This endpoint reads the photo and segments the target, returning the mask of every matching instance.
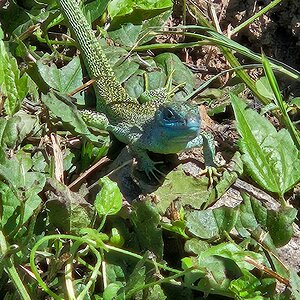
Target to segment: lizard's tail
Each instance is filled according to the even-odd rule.
[[[116,78],[114,73],[100,44],[81,10],[78,0],[58,0],[65,18],[67,22],[68,22],[82,53],[87,70],[91,79],[96,79],[95,88],[98,100],[96,104],[100,107],[96,107],[102,111],[105,112],[106,103],[114,101],[126,101],[129,97],[124,89]]]

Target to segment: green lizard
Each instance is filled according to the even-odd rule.
[[[142,104],[136,99],[131,98],[116,78],[110,65],[100,45],[84,15],[77,0],[58,0],[62,11],[79,46],[89,77],[96,80],[94,84],[97,100],[97,112],[86,110],[81,112],[82,117],[88,125],[105,129],[114,134],[118,140],[127,144],[138,161],[138,167],[146,173],[149,178],[151,174],[157,179],[155,172],[162,173],[154,166],[159,163],[151,160],[147,151],[164,154],[177,153],[186,149],[203,146],[205,165],[209,167],[215,167],[214,158],[214,146],[212,136],[201,131],[201,122],[197,107],[187,103],[173,101],[165,89],[149,91],[147,96],[152,100]]]

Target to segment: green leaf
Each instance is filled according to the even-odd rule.
[[[162,228],[166,229],[167,230],[178,234],[184,237],[184,238],[188,238],[188,237],[185,232],[186,226],[185,222],[182,220],[175,220],[177,221],[173,221],[170,225],[170,223],[163,223],[161,224]]]
[[[70,97],[64,95],[57,92],[52,91],[46,95],[42,95],[42,100],[45,105],[49,108],[54,115],[60,119],[77,133],[85,137],[89,140],[96,143],[101,143],[105,144],[108,142],[108,138],[100,135],[96,136],[90,132],[86,124],[82,119],[79,112],[75,106],[71,102]]]
[[[119,82],[122,83],[124,82],[131,76],[139,69],[139,65],[137,63],[130,61],[126,60],[120,65],[116,67],[114,67],[114,71]]]
[[[123,293],[119,293],[120,290],[122,289],[123,285],[121,282],[113,282],[115,283],[110,283],[105,289],[103,293],[103,300],[119,300],[124,299],[125,295],[123,291]]]
[[[299,110],[300,106],[300,97],[296,97],[291,100],[291,104],[295,105]]]
[[[147,300],[164,300],[168,299],[164,292],[163,288],[158,284],[157,284],[150,288],[150,289],[147,296]]]
[[[97,1],[90,1],[83,7],[83,11],[86,16],[89,15],[89,18],[91,22],[93,22],[97,19],[102,16],[102,15],[105,11],[109,2],[109,0],[103,0],[99,1],[95,0]]]
[[[97,195],[95,200],[94,205],[99,216],[108,215],[113,215],[118,213],[122,206],[122,195],[118,187],[117,183],[116,183],[112,181],[107,177],[103,177],[98,182],[102,187],[100,191]]]
[[[294,296],[296,300],[299,300],[300,298],[300,279],[298,275],[294,270],[290,270],[290,282],[293,296]]]
[[[160,71],[156,71],[146,72],[139,69],[135,74],[128,79],[124,85],[124,86],[131,97],[135,98],[139,98],[139,101],[142,103],[146,102],[141,96],[146,89],[145,76],[147,77],[148,83],[149,88],[147,89],[152,90],[164,87],[166,83],[166,76],[164,72]],[[150,63],[152,69],[152,61],[146,60],[147,64]],[[155,63],[153,69],[156,68]]]
[[[42,59],[37,62],[38,69],[40,74],[46,83],[51,87],[57,90],[63,94],[67,94],[74,91],[74,90],[82,85],[82,81],[83,79],[81,66],[79,57],[75,57],[65,66],[60,69],[53,63],[49,64],[43,64],[44,60]],[[84,103],[83,94],[77,93],[75,97],[81,105]]]
[[[242,269],[252,270],[254,267],[253,265],[245,261],[245,257],[248,256],[260,263],[264,262],[263,257],[261,254],[250,251],[243,250],[241,247],[233,243],[228,242],[226,243],[222,243],[211,247],[207,250],[203,252],[199,255],[199,266],[201,266],[204,261],[210,256],[218,256],[230,259],[232,260]]]
[[[131,47],[135,46],[136,42],[138,41],[139,35],[142,29],[142,25],[135,25],[131,23],[127,23],[127,24],[122,25],[120,29],[115,30],[109,33],[110,38],[112,38],[115,42],[119,44],[127,47]]]
[[[265,235],[264,244],[274,251],[276,251],[274,245],[280,247],[288,243],[291,238],[293,233],[293,229],[292,225],[295,220],[297,212],[294,208],[288,207],[281,207],[277,210],[269,210],[263,206],[263,204],[259,200],[242,193],[243,201],[239,208],[240,213],[239,218],[239,222],[237,222],[236,228],[242,237],[250,237],[250,236],[258,238],[263,234]]]
[[[1,183],[0,191],[2,206],[2,217],[1,222],[7,232],[11,231],[15,228],[16,224],[22,221],[20,225],[23,225],[30,218],[42,201],[38,194],[40,193],[44,186],[45,182],[45,176],[44,174],[32,171],[33,165],[30,155],[20,150],[15,155],[10,158],[6,157],[2,149],[0,152],[0,178],[5,179],[7,184]]]
[[[173,86],[184,84],[184,88],[183,91],[176,93],[174,97],[175,100],[180,100],[184,97],[192,92],[195,86],[195,79],[194,75],[182,62],[175,54],[171,53],[162,53],[155,57],[155,60],[158,66],[163,69],[167,77],[172,79]]]
[[[114,0],[109,3],[108,7],[108,11],[110,16],[113,21],[114,25],[125,23],[139,23],[143,20],[149,19],[170,9],[173,5],[171,0]]]
[[[120,233],[117,228],[112,228],[112,231],[110,241],[111,244],[118,247],[122,247],[124,245],[125,241],[123,237]]]
[[[20,150],[14,155],[9,158],[7,158],[3,150],[1,148],[0,153],[0,177],[4,178],[11,185],[16,189],[20,188],[27,190],[36,180],[40,185],[39,180],[43,184],[44,180],[42,180],[43,174],[31,171],[33,164],[29,153],[26,153]],[[11,171],[14,170],[14,172]]]
[[[5,113],[11,116],[19,110],[22,102],[28,92],[27,79],[27,75],[25,74],[21,77],[18,67],[16,59],[7,51],[5,47],[4,42],[0,40],[0,92],[2,99],[5,99],[4,107]]]
[[[267,218],[268,213],[266,208],[263,206],[261,202],[254,198],[247,195],[248,194],[242,193],[243,203],[239,206],[240,216],[240,221],[242,226],[247,229],[252,231],[254,230],[259,226],[266,228]],[[249,232],[248,231],[244,232],[241,230],[243,229],[238,226],[237,225],[237,229],[241,235],[245,237],[249,236]]]
[[[202,239],[216,239],[219,233],[218,226],[213,213],[212,210],[207,210],[203,211],[194,211],[190,212],[187,216],[186,225],[189,232],[196,236],[201,238]]]
[[[232,292],[228,289],[230,284],[231,280],[241,275],[241,271],[240,269],[234,260],[230,259],[220,256],[209,256],[203,260],[199,261],[199,265],[206,270],[207,274],[204,278],[199,280],[197,287],[201,289],[205,294],[214,293],[230,297],[232,297]]]
[[[15,196],[13,192],[10,188],[9,186],[2,182],[0,182],[0,189],[1,209],[1,227],[5,227],[10,218],[13,216],[15,211],[17,211],[19,215],[20,213],[20,209],[21,201]],[[14,217],[13,224],[14,225],[10,224],[8,225],[9,229],[8,228],[7,233],[11,232],[15,227],[17,223],[17,221]]]
[[[269,191],[277,193],[281,196],[293,187],[296,183],[300,181],[300,154],[287,130],[281,129],[278,133],[270,122],[253,110],[246,108],[246,104],[239,98],[235,95],[230,95],[237,123],[237,128],[242,138],[240,142],[240,147],[243,154],[243,160],[251,177],[260,185]]]
[[[293,229],[292,225],[297,215],[297,209],[290,207],[280,208],[277,212],[273,210],[268,211],[267,223],[267,227],[274,243],[275,247],[281,247],[287,244],[290,240],[293,234]]]
[[[128,18],[125,23],[116,24],[122,26],[118,29],[108,32],[109,37],[115,42],[120,45],[132,48],[146,43],[154,37],[150,33],[152,32],[154,27],[161,27],[167,20],[170,16],[172,12],[171,9],[157,16],[147,20],[143,21],[141,25],[137,24],[133,24],[128,21]]]
[[[247,270],[242,270],[243,274],[244,275],[239,278],[231,281],[229,288],[238,298],[239,299],[258,300],[262,300],[266,299],[261,295],[262,293],[257,289],[259,288],[261,284],[260,280],[253,275]]]
[[[200,240],[196,238],[192,238],[188,240],[187,240],[185,244],[184,249],[187,253],[191,253],[199,255],[201,253],[205,251],[209,248],[210,248],[210,244],[208,242]]]
[[[262,60],[264,71],[268,80],[275,97],[275,103],[278,107],[282,115],[281,119],[280,120],[285,126],[289,132],[291,136],[291,137],[298,149],[299,151],[300,149],[300,137],[295,127],[291,121],[290,117],[287,112],[286,105],[281,94],[275,75],[272,69],[271,64],[268,59],[263,52],[262,56]]]
[[[234,226],[236,222],[238,214],[237,215],[237,210],[227,207],[221,207],[212,210],[196,211],[191,211],[187,216],[186,225],[188,230],[194,235],[203,239],[214,239],[219,238],[223,235],[223,231],[230,232]]]
[[[28,14],[25,9],[18,5],[12,1],[8,5],[7,9],[0,9],[0,13],[1,25],[4,31],[12,33],[19,27],[23,27],[26,23],[30,22],[32,26],[32,22],[30,19]]]
[[[133,210],[130,216],[130,219],[133,224],[135,234],[139,242],[140,246],[142,250],[148,250],[154,253],[158,258],[162,258],[163,252],[163,246],[162,231],[160,227],[160,216],[155,208],[151,204],[149,201],[144,202],[133,202]]]
[[[238,175],[242,173],[242,164],[239,152],[236,152],[232,159],[232,170],[229,171],[225,171],[214,188],[209,187],[208,176],[202,176],[199,178],[191,176],[187,176],[182,167],[178,165],[177,169],[169,173],[166,177],[164,184],[155,191],[155,194],[159,200],[157,207],[160,213],[163,215],[174,200],[178,201],[179,206],[183,207],[187,204],[193,208],[204,208],[222,196],[229,187],[235,182]]]
[[[58,181],[53,179],[48,179],[48,198],[47,205],[50,222],[55,226],[61,230],[65,232],[72,232],[77,233],[83,228],[90,226],[94,213],[93,207],[82,197],[77,193],[70,191],[68,187]]]
[[[24,113],[26,112],[19,111],[15,115],[8,119],[0,119],[0,136],[1,144],[4,148],[6,146],[9,148],[14,148],[24,140],[33,130],[37,122],[37,118],[31,115]]]
[[[164,214],[173,201],[179,197],[179,202],[180,206],[190,205],[195,208],[199,208],[210,199],[210,192],[208,189],[208,178],[204,177],[199,179],[191,176],[186,176],[185,172],[179,167],[177,168],[179,169],[169,173],[166,177],[164,184],[155,191],[155,195],[161,200],[157,204],[157,209],[163,214]]]
[[[135,293],[134,289],[143,290],[141,289],[145,286],[146,270],[145,264],[147,260],[148,258],[149,260],[149,251],[145,251],[147,252],[143,255],[143,258],[139,260],[135,266],[134,270],[133,270],[128,279],[125,288],[126,298],[131,299],[132,297]]]
[[[274,99],[276,99],[271,87],[271,86],[268,79],[266,77],[262,77],[258,79],[255,84],[256,84],[256,87],[259,93],[263,96],[274,101]]]

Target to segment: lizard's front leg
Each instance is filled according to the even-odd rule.
[[[212,134],[202,131],[196,138],[190,141],[187,145],[187,149],[189,149],[203,146],[203,153],[205,164],[205,169],[198,175],[208,174],[209,179],[211,185],[213,182],[213,175],[220,177],[221,175],[218,171],[219,168],[215,162],[215,149],[214,140]]]
[[[87,125],[90,126],[97,128],[101,130],[108,130],[109,121],[105,115],[105,114],[98,112],[90,110],[84,109],[86,110],[80,110],[79,112],[82,118]]]
[[[199,147],[203,147],[203,153],[205,162],[205,166],[210,167],[216,167],[216,164],[214,160],[215,156],[215,151],[214,140],[212,134],[202,131],[197,137],[187,143],[186,149],[190,149]]]
[[[131,148],[132,154],[136,157],[138,164],[138,169],[145,172],[148,178],[151,180],[151,176],[153,176],[159,183],[160,181],[161,180],[157,177],[156,173],[158,173],[163,176],[165,176],[165,174],[159,170],[157,169],[155,165],[164,163],[162,162],[164,161],[153,161],[149,156],[146,150],[139,147],[135,145],[130,145],[130,150]]]

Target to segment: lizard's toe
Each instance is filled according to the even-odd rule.
[[[225,166],[206,166],[198,175],[198,176],[207,175],[207,176],[209,180],[209,186],[212,186],[214,182],[216,177],[219,178],[223,175],[223,173],[226,169],[225,170]]]
[[[155,165],[162,164],[165,162],[161,161],[157,161],[147,160],[149,161],[145,161],[139,165],[139,169],[140,169],[146,173],[147,177],[151,180],[153,176],[158,182],[161,182],[161,180],[157,175],[157,173],[161,175],[163,177],[167,176],[166,175],[158,169],[157,169]]]

